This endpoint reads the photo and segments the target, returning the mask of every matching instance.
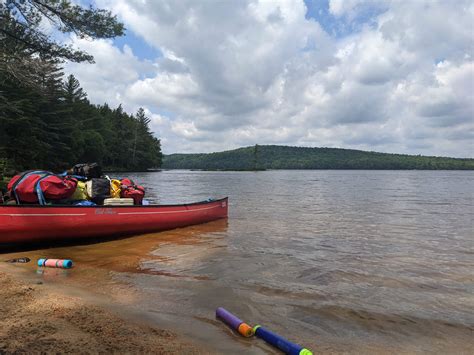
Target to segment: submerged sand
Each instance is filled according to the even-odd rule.
[[[193,353],[205,353],[168,330],[160,329],[130,319],[126,319],[108,309],[94,304],[90,304],[82,298],[64,294],[38,281],[30,280],[0,271],[0,353],[158,353],[162,354]]]

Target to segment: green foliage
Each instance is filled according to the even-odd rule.
[[[158,167],[161,163],[161,152],[160,141],[154,137],[148,126],[150,122],[142,108],[135,117],[124,112],[121,107],[113,110],[106,106],[92,106],[78,81],[71,74],[65,81],[59,64],[65,60],[80,62],[93,60],[93,56],[57,42],[43,31],[42,21],[48,21],[56,31],[75,34],[82,38],[110,38],[123,34],[124,28],[109,11],[79,6],[68,0],[5,0],[0,3],[0,160],[5,159],[17,170],[40,168],[54,170],[66,169],[76,163],[96,161],[121,170],[144,170],[150,167]]]
[[[0,156],[0,181],[3,180],[5,174],[7,163],[7,159],[5,158],[1,158]]]
[[[162,167],[166,169],[195,169],[218,170],[245,170],[266,169],[417,169],[430,170],[447,169],[474,170],[474,159],[464,159],[380,153],[355,150],[331,148],[315,148],[261,145],[222,152],[206,154],[175,154],[164,156]]]
[[[150,122],[141,109],[137,118],[124,112],[121,107],[113,110],[106,106],[95,106],[90,104],[85,93],[75,78],[71,75],[63,82],[61,69],[50,61],[36,79],[35,85],[29,85],[18,81],[7,72],[0,71],[0,157],[8,159],[9,163],[18,170],[41,168],[53,170],[59,170],[67,168],[78,162],[87,162],[96,161],[123,170],[145,170],[151,167],[159,167],[161,160],[161,152],[160,141],[153,136],[148,127]]]
[[[159,167],[161,163],[161,152],[160,141],[154,137],[148,126],[150,121],[146,116],[143,109],[139,110],[137,117],[125,113],[120,106],[115,111],[106,106],[95,106],[89,103],[83,90],[75,78],[71,75],[63,83],[61,70],[53,63],[45,70],[36,85],[25,85],[4,72],[0,72],[0,158],[8,159],[9,163],[17,170],[41,168],[52,170],[60,170],[65,169],[79,162],[90,162],[95,161],[120,170],[145,170],[152,167]]]
[[[5,177],[8,172],[9,166],[8,160],[1,155],[2,154],[0,150],[0,190],[0,191],[6,188],[8,183],[9,179]]]
[[[43,59],[65,59],[78,62],[86,61],[93,62],[93,57],[86,53],[75,49],[68,45],[62,44],[52,39],[50,35],[44,32],[44,26],[41,26],[42,21],[48,21],[55,29],[64,33],[73,33],[82,38],[111,38],[123,35],[124,27],[108,10],[96,9],[91,6],[87,9],[68,0],[4,0],[0,5],[0,17],[1,21],[0,30],[0,38],[9,40],[29,58],[33,53]]]

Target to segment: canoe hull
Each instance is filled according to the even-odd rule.
[[[203,223],[227,217],[228,213],[228,198],[217,200],[200,202],[191,204],[173,205],[127,206],[94,206],[90,207],[76,206],[0,206],[0,244],[7,243],[39,242],[45,240],[66,240],[70,239],[145,233],[171,229]]]

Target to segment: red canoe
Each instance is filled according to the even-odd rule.
[[[46,240],[60,240],[117,235],[137,234],[172,229],[207,222],[228,217],[228,198],[219,199],[188,204],[174,205],[124,206],[43,206],[19,205],[0,205],[0,245],[4,243],[11,243],[34,242]]]

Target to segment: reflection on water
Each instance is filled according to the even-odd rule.
[[[66,269],[46,268],[42,267],[38,267],[36,270],[36,274],[41,276],[42,279],[46,281],[59,281],[63,279],[68,277],[70,274],[71,270]]]
[[[188,228],[89,245],[57,248],[38,252],[38,256],[73,258],[78,266],[66,279],[93,283],[91,275],[105,282],[101,272],[111,272],[110,285],[126,285],[134,295],[135,305],[157,322],[167,321],[193,337],[211,343],[217,351],[260,353],[271,350],[259,341],[239,338],[214,319],[214,310],[219,306],[227,307],[249,323],[264,325],[320,352],[469,352],[474,345],[472,334],[474,327],[474,297],[473,202],[474,180],[471,172],[423,171],[300,171],[222,172],[166,171],[159,173],[137,174],[131,177],[144,185],[153,201],[161,203],[182,203],[229,195],[230,217],[228,221],[218,221]]]

